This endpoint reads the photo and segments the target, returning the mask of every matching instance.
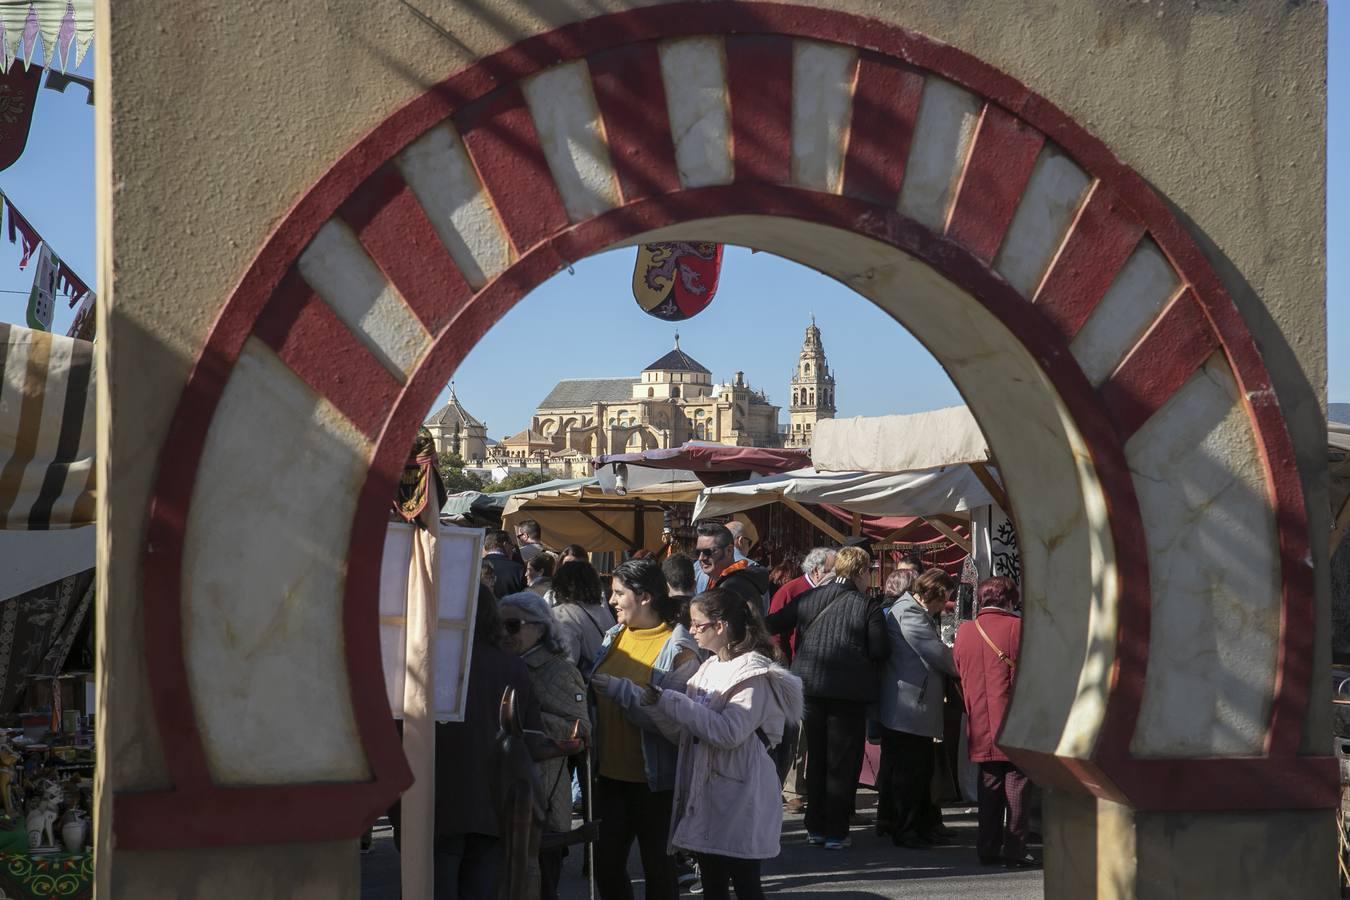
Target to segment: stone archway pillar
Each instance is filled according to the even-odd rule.
[[[1094,797],[1050,790],[1045,797],[1046,844],[1045,891],[1046,900],[1183,900],[1187,898],[1264,897],[1333,897],[1337,895],[1336,876],[1328,860],[1334,861],[1335,818],[1329,810],[1250,813],[1144,812]]]
[[[1326,895],[1333,882],[1335,763],[1329,758],[1326,546],[1324,395],[1323,204],[1325,8],[1270,0],[1184,6],[928,0],[656,4],[547,0],[396,6],[247,0],[217,14],[166,1],[100,6],[99,137],[100,280],[99,889],[106,897],[356,897],[356,836],[409,782],[379,682],[375,607],[382,518],[417,422],[473,344],[532,287],[586,253],[660,234],[747,243],[829,271],[914,331],[948,367],[998,452],[1026,544],[1027,645],[1002,744],[1046,785],[1080,792],[1050,806],[1051,895],[1132,897]]]

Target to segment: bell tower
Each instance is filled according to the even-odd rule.
[[[785,442],[786,447],[807,447],[811,445],[815,424],[821,419],[834,417],[836,409],[834,392],[835,388],[834,374],[829,370],[819,330],[813,316],[806,330],[795,372],[790,384],[789,429]]]

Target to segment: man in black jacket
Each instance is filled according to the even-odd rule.
[[[498,600],[505,596],[525,590],[524,567],[511,559],[510,554],[513,548],[508,532],[499,529],[486,531],[483,558],[492,568],[496,576],[492,589]]]
[[[802,680],[805,699],[803,731],[807,745],[807,799],[806,826],[809,843],[834,850],[849,846],[848,830],[853,795],[864,754],[866,705],[877,698],[880,667],[891,650],[881,603],[864,594],[870,578],[871,556],[859,547],[845,547],[836,556],[833,579],[804,593],[766,619],[771,632],[786,634],[796,630],[796,647],[791,669]]]
[[[731,590],[751,604],[761,615],[766,611],[769,585],[769,570],[744,558],[734,560],[734,536],[731,530],[724,525],[713,523],[705,523],[698,526],[696,543],[699,565],[707,580],[707,590],[714,587]]]

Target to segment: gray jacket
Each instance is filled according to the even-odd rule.
[[[680,733],[677,725],[666,717],[655,712],[656,707],[641,705],[643,688],[624,678],[615,678],[610,683],[609,698],[622,707],[628,720],[641,729],[644,768],[650,791],[673,790],[675,781]],[[686,684],[699,667],[698,646],[691,634],[684,626],[677,623],[653,664],[651,682],[663,690],[684,691]],[[624,625],[616,625],[606,633],[602,645],[587,674],[588,679],[600,666]],[[591,714],[593,726],[592,747],[600,748],[592,690]],[[674,661],[684,651],[691,651],[689,659],[677,668]]]
[[[941,737],[943,729],[944,676],[957,677],[951,650],[942,642],[933,620],[913,596],[907,593],[897,600],[887,613],[886,622],[891,651],[883,671],[880,695],[880,723],[888,729],[930,737]]]

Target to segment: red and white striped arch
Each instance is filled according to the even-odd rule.
[[[161,461],[144,556],[144,612],[154,710],[172,787],[115,797],[116,846],[139,849],[353,838],[410,783],[381,684],[376,605],[387,504],[417,425],[468,350],[523,295],[573,260],[644,235],[687,233],[774,249],[842,277],[912,327],[952,372],[1001,456],[1027,556],[1028,645],[1003,743],[1037,778],[1156,810],[1334,806],[1337,774],[1331,759],[1297,757],[1311,675],[1313,593],[1304,502],[1290,439],[1257,346],[1196,243],[1142,179],[1068,116],[1017,82],[955,48],[846,14],[777,4],[686,3],[612,14],[529,39],[452,77],[396,112],[340,159],[283,219],[223,309],[187,385]],[[1024,435],[998,409],[1005,401],[1030,418]]]

